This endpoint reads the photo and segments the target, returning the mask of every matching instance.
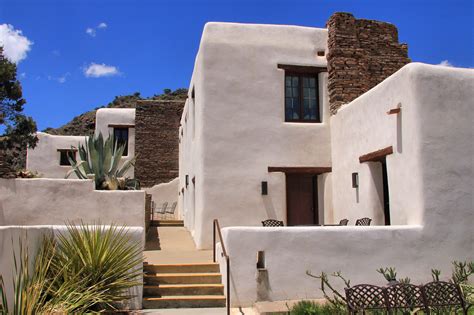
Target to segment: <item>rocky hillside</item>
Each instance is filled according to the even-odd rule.
[[[148,98],[142,98],[138,92],[132,95],[120,96],[116,96],[114,100],[107,105],[95,108],[95,109],[75,117],[68,123],[58,128],[48,128],[42,131],[56,135],[93,135],[95,128],[95,118],[96,110],[100,108],[133,108],[138,100],[152,99],[155,100],[185,100],[187,97],[187,89],[182,88],[174,91],[167,89],[164,90],[163,94],[155,95]]]

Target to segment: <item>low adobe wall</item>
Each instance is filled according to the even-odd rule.
[[[114,223],[122,225],[144,227],[145,191],[104,191],[94,190],[94,182],[90,180],[60,179],[0,179],[0,225],[40,225],[63,224],[67,221],[76,222],[82,221],[86,223],[100,222],[104,224]]]
[[[162,207],[163,203],[167,202],[170,208],[174,202],[178,202],[179,178],[174,178],[171,182],[159,184],[149,188],[144,189],[147,193],[152,195],[152,200],[154,201],[157,210]],[[175,214],[174,215],[176,219],[181,217],[176,208]]]
[[[27,248],[29,256],[31,260],[36,254],[43,236],[52,232],[56,236],[60,233],[67,236],[67,227],[63,225],[36,225],[34,226],[0,226],[0,274],[3,278],[7,296],[8,305],[13,308],[13,287],[14,265],[13,252],[19,258],[19,242],[23,239],[23,249]],[[141,309],[142,305],[142,296],[143,286],[140,285],[130,289],[129,293],[135,297],[124,303],[122,307],[125,309]],[[140,242],[143,249],[143,241],[144,229],[141,227],[128,227],[127,230],[129,234],[131,242]],[[136,280],[142,282],[143,278],[142,276]],[[136,268],[142,268],[141,265]]]

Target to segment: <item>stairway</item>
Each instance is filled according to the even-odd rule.
[[[211,307],[225,307],[226,303],[226,299],[224,295],[224,289],[219,271],[219,265],[215,263],[166,264],[154,265],[144,263],[144,274],[143,308],[147,309],[154,308],[188,308]]]
[[[183,220],[169,220],[162,219],[158,220],[152,220],[151,222],[151,226],[154,227],[183,227],[184,225],[184,224]]]

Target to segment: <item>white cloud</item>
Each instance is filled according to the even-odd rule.
[[[89,36],[94,37],[96,36],[96,32],[95,29],[91,28],[87,28],[86,30],[86,34],[91,35]]]
[[[91,63],[91,64],[83,68],[84,76],[89,77],[97,78],[101,77],[112,76],[120,75],[119,69],[117,67],[104,64]]]
[[[27,53],[31,50],[31,45],[33,45],[33,42],[23,35],[21,30],[15,30],[13,26],[9,24],[0,24],[0,46],[4,46],[4,54],[11,62],[18,63],[27,57]]]
[[[109,26],[104,22],[102,22],[98,24],[97,27],[89,27],[86,29],[86,33],[92,37],[96,37],[97,33],[97,30],[104,29],[105,29]]]
[[[67,80],[68,76],[70,76],[70,73],[68,72],[58,77],[54,77],[50,75],[47,76],[47,79],[51,81],[56,81],[61,84],[65,83]]]
[[[448,67],[453,67],[453,63],[452,65],[448,60],[444,60],[442,61],[437,65]]]

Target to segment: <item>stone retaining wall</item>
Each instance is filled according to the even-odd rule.
[[[135,169],[135,176],[141,183],[142,187],[151,187],[157,184],[169,182],[178,176],[179,160],[179,139],[178,135],[180,120],[185,101],[150,101],[137,101],[135,120],[135,154],[137,158]]]

